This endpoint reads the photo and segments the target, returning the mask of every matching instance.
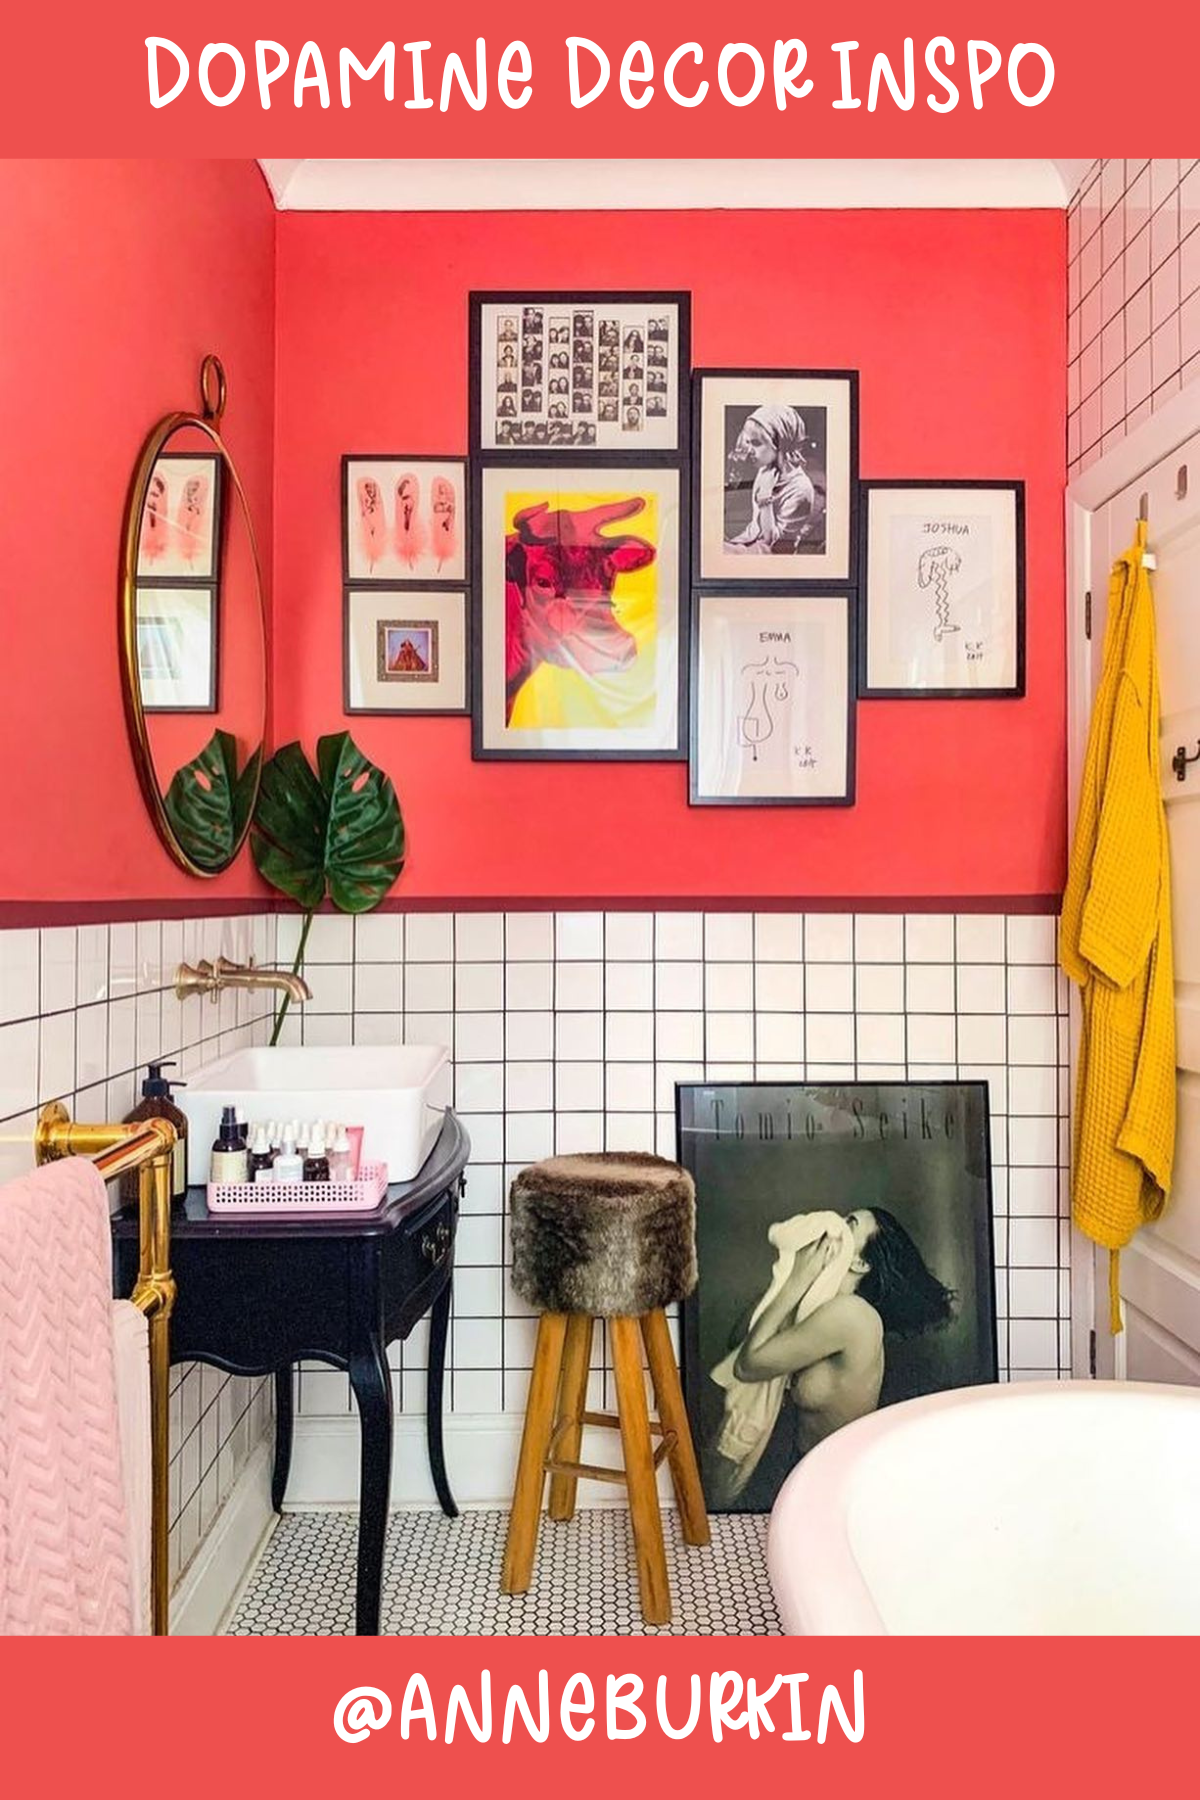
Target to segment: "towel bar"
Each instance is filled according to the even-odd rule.
[[[169,1121],[153,1119],[134,1124],[74,1124],[62,1102],[51,1102],[41,1110],[34,1135],[34,1153],[38,1165],[72,1155],[89,1157],[105,1181],[136,1170],[139,1178],[139,1272],[130,1299],[148,1319],[151,1420],[151,1609],[153,1634],[167,1635],[169,1618],[169,1523],[168,1477],[169,1461],[169,1322],[175,1299],[175,1286],[170,1267],[171,1166],[176,1133]]]

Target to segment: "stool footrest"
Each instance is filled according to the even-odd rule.
[[[617,1416],[586,1411],[579,1415],[560,1420],[552,1433],[543,1465],[544,1473],[627,1484],[627,1476],[624,1468],[614,1469],[588,1463],[558,1459],[555,1454],[559,1442],[577,1424],[598,1426],[620,1429],[620,1421]],[[656,1470],[677,1446],[677,1433],[656,1420],[650,1422],[650,1431],[662,1440],[653,1452],[653,1465]]]

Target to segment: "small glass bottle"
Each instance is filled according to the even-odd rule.
[[[353,1177],[353,1157],[349,1140],[344,1127],[338,1127],[337,1133],[332,1142],[328,1155],[329,1179],[334,1182],[350,1182]]]
[[[303,1160],[297,1152],[295,1138],[290,1124],[284,1131],[282,1147],[273,1164],[273,1178],[276,1184],[291,1184],[300,1183],[303,1178]]]
[[[270,1181],[272,1177],[275,1157],[270,1145],[266,1127],[260,1124],[255,1128],[250,1146],[249,1161],[249,1179],[255,1182]]]
[[[212,1147],[210,1179],[213,1184],[238,1184],[248,1181],[248,1154],[246,1140],[234,1106],[224,1106],[218,1137]]]
[[[319,1125],[314,1127],[303,1163],[303,1178],[304,1182],[328,1182],[330,1178],[330,1165],[325,1152],[325,1142],[323,1133]]]

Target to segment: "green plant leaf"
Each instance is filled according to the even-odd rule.
[[[366,912],[379,904],[398,877],[404,862],[405,834],[400,807],[391,779],[361,753],[347,731],[319,739],[315,772],[298,742],[285,745],[264,765],[251,838],[255,864],[265,879],[307,911],[315,910],[328,893],[336,907],[347,913]]]
[[[227,866],[240,844],[251,810],[261,758],[261,746],[256,748],[239,775],[237,740],[232,734],[218,728],[199,754],[175,773],[164,797],[164,809],[179,844],[197,867],[216,872]]]

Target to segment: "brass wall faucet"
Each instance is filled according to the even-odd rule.
[[[214,962],[203,960],[195,965],[181,963],[176,970],[175,992],[180,1001],[194,994],[210,994],[215,1001],[220,991],[227,988],[272,989],[287,994],[292,1002],[298,1003],[312,999],[310,987],[300,976],[285,970],[257,968],[252,961],[244,966],[221,956]]]

